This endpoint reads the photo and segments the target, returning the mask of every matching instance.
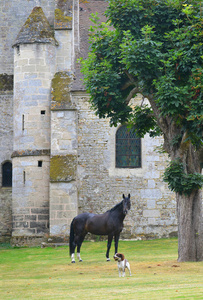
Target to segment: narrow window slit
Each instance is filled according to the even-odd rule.
[[[25,118],[23,113],[22,118],[22,129],[24,132],[25,127],[24,129]]]
[[[38,167],[42,167],[42,161],[38,161]]]
[[[23,171],[23,182],[25,185],[26,177],[26,173],[27,172]]]
[[[16,48],[17,52],[17,55],[20,55],[20,46],[18,44]]]

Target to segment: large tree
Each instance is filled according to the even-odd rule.
[[[93,16],[92,20],[95,24],[91,28],[91,35],[90,39],[91,49],[88,58],[82,61],[85,83],[90,96],[90,102],[100,118],[110,118],[110,123],[115,126],[119,123],[129,123],[142,138],[148,131],[150,136],[163,135],[164,139],[163,149],[170,155],[170,163],[164,174],[164,180],[168,182],[169,188],[176,193],[177,205],[179,252],[178,261],[199,261],[203,259],[202,199],[201,194],[201,188],[203,180],[201,173],[201,164],[203,160],[203,107],[202,94],[203,78],[202,74],[203,70],[203,26],[201,0],[190,0],[186,1],[176,0],[110,0],[106,13],[108,24],[99,24],[97,16]],[[142,105],[133,109],[129,104],[131,98],[135,97],[138,92],[149,100],[150,107]]]

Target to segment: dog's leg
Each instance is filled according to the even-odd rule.
[[[127,261],[126,266],[129,272],[129,276],[131,276],[131,275],[130,265]]]
[[[123,268],[123,272],[122,277],[125,277],[125,268]]]
[[[118,266],[119,277],[121,277],[121,271],[119,265]]]

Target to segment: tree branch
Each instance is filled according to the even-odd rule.
[[[124,70],[124,72],[127,76],[132,84],[136,84],[137,83],[131,74],[126,70]]]
[[[126,105],[128,105],[130,101],[133,97],[133,95],[141,92],[139,88],[138,87],[134,87],[130,92],[125,100]]]

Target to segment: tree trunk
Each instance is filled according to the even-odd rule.
[[[185,261],[203,261],[203,239],[202,216],[202,205],[201,190],[196,190],[190,195],[184,195],[176,194],[177,200],[177,208],[178,230],[178,261],[182,262]]]

